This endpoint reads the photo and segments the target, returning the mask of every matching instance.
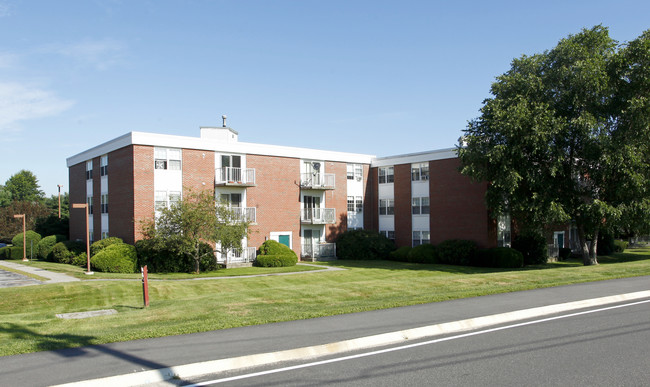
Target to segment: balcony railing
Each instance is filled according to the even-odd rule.
[[[301,209],[301,222],[309,224],[331,224],[336,223],[335,209],[331,208],[315,208],[311,209]]]
[[[327,190],[335,188],[335,174],[308,173],[301,173],[301,188],[312,189],[320,189]]]
[[[310,258],[314,260],[321,258],[336,258],[336,243],[303,243],[302,246],[301,258]]]
[[[249,168],[241,169],[243,168],[228,167],[223,168],[217,168],[215,174],[215,184],[222,186],[255,186],[255,169]]]
[[[243,221],[251,223],[256,223],[256,207],[231,207],[230,210],[233,211],[236,221]]]
[[[228,250],[227,254],[219,254],[217,260],[218,263],[227,265],[230,264],[253,263],[256,258],[256,247],[246,247],[241,249],[232,249]]]

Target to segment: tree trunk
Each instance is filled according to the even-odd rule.
[[[195,246],[195,253],[194,257],[195,263],[195,273],[198,274],[199,274],[200,270],[200,244],[197,243]]]
[[[577,225],[578,235],[582,252],[583,259],[583,263],[585,266],[594,265],[598,265],[597,258],[597,245],[598,229],[594,234],[594,238],[591,244],[588,244],[584,230],[584,225]]]

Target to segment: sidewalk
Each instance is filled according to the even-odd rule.
[[[43,277],[48,278],[48,281],[42,282],[28,277],[31,281],[35,281],[39,284],[46,284],[57,283],[70,282],[81,281],[78,279],[65,274],[57,273],[38,268],[33,267],[12,262],[0,260],[0,269],[1,271],[3,266],[11,269],[40,276]],[[25,285],[31,284],[33,283],[25,283]],[[0,280],[0,287],[2,287],[1,282]]]

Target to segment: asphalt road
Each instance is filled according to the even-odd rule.
[[[125,374],[217,359],[270,352],[335,342],[384,333],[512,311],[585,299],[650,290],[650,276],[627,279],[605,281],[466,299],[430,304],[306,320],[256,326],[178,336],[86,347],[64,350],[0,357],[0,385],[38,386],[59,384]],[[505,363],[499,365],[498,370],[523,367],[519,364],[511,364],[503,358]],[[29,330],[25,329],[25,337],[29,337]],[[564,330],[560,325],[556,330]]]

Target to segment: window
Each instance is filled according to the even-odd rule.
[[[155,169],[181,170],[181,150],[172,148],[155,148],[154,152],[155,164]]]
[[[363,198],[360,196],[355,197],[353,196],[348,196],[347,202],[348,204],[348,212],[362,212],[363,210]]]
[[[180,202],[181,198],[181,192],[179,191],[170,191],[169,194],[169,204],[170,206],[176,203]]]
[[[100,198],[101,198],[101,213],[108,213],[108,194],[102,194]]]
[[[411,173],[412,181],[425,181],[429,179],[429,168],[428,163],[420,163],[416,164],[412,164]]]
[[[108,172],[107,173],[108,161],[108,156],[106,155],[100,157],[100,176],[106,176]]]
[[[511,219],[509,214],[504,215],[498,216],[497,221],[497,247],[511,247]]]
[[[353,180],[354,178],[354,164],[347,164],[347,179],[349,180]]]
[[[220,198],[222,203],[226,205],[231,208],[237,208],[241,207],[242,201],[242,195],[233,193],[231,194],[221,194]]]
[[[430,242],[430,232],[428,231],[413,231],[413,237],[412,246],[414,247],[423,244],[429,244]]]
[[[427,197],[416,197],[412,198],[412,214],[414,215],[425,214],[429,214],[429,198]]]
[[[155,191],[155,211],[160,211],[166,208],[168,208],[175,203],[179,202],[181,199],[181,191]]]
[[[86,180],[89,180],[93,178],[92,170],[93,168],[93,164],[92,160],[90,160],[86,162]]]
[[[379,215],[394,215],[394,200],[392,199],[380,199],[379,204]]]
[[[354,212],[355,210],[355,203],[354,196],[348,196],[347,199],[347,208],[348,212]]]
[[[356,199],[356,211],[358,212],[362,212],[363,210],[363,200],[361,196],[357,196]]]
[[[108,231],[102,231],[101,234],[101,239],[105,239],[109,237],[109,235]]]
[[[91,196],[87,196],[86,203],[87,201],[88,209],[88,215],[93,214],[93,197]]]
[[[390,240],[394,242],[395,240],[395,231],[391,230],[390,231],[386,230],[380,230],[379,232],[380,234],[385,236],[386,237]]]
[[[361,181],[363,176],[363,168],[361,164],[347,164],[347,179],[350,180],[356,179],[357,181]]]
[[[380,184],[389,183],[393,183],[394,181],[394,167],[390,166],[392,167],[380,167],[379,170],[379,177],[378,181]]]

